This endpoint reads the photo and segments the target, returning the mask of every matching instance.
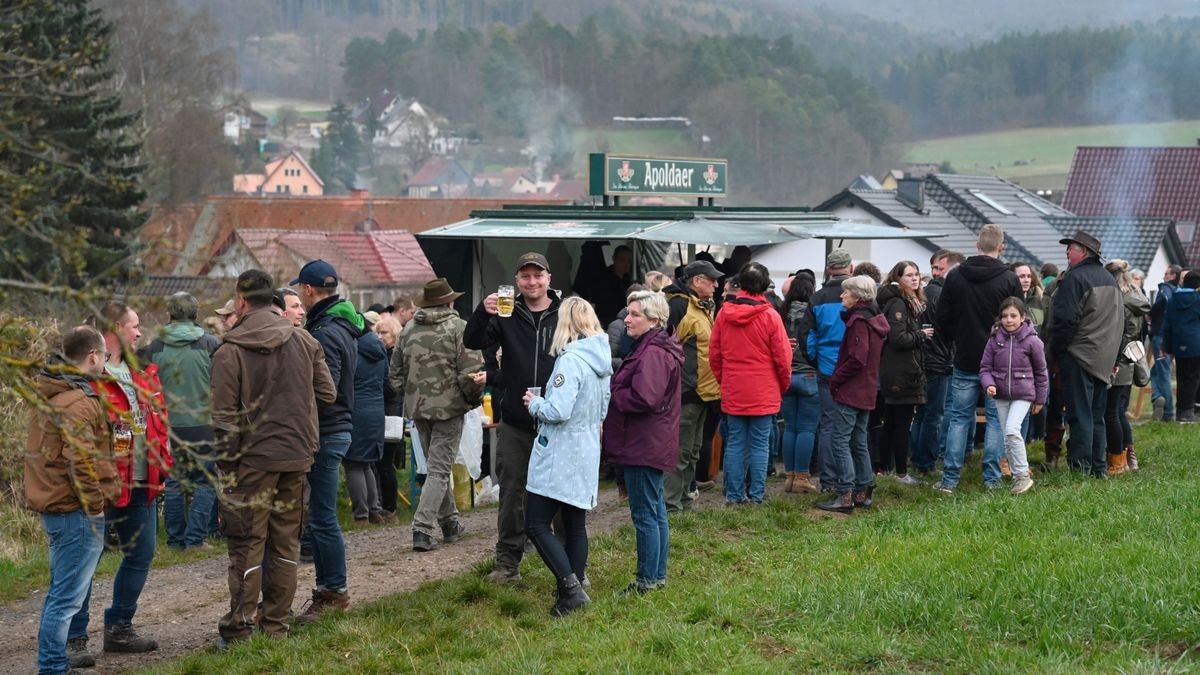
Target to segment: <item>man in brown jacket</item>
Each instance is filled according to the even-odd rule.
[[[262,270],[249,270],[238,277],[235,305],[239,319],[214,354],[212,367],[213,423],[217,436],[218,466],[225,482],[220,504],[229,550],[228,582],[231,594],[230,611],[218,621],[222,643],[249,638],[255,626],[273,638],[284,638],[289,631],[288,616],[295,592],[304,477],[318,448],[317,406],[334,402],[336,391],[320,344],[306,332],[272,310],[273,280]],[[261,590],[263,607],[256,613]]]
[[[44,601],[38,637],[38,672],[67,672],[69,668],[87,668],[96,664],[86,649],[86,627],[79,628],[76,635],[70,635],[73,619],[86,601],[102,550],[106,507],[115,504],[120,491],[113,455],[113,443],[107,414],[90,381],[103,373],[107,354],[103,336],[94,328],[82,326],[69,331],[62,340],[62,356],[53,357],[36,380],[41,403],[34,411],[29,422],[24,481],[28,508],[39,513],[49,541],[50,586]],[[132,438],[119,439],[128,446]]]

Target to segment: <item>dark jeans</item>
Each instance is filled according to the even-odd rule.
[[[1046,417],[1045,426],[1045,451],[1047,460],[1057,459],[1062,453],[1062,442],[1066,432],[1065,419],[1065,399],[1062,375],[1058,366],[1054,365],[1050,369],[1050,386],[1047,403],[1043,411]]]
[[[817,441],[817,453],[820,466],[820,487],[822,491],[835,490],[837,482],[837,468],[831,454],[831,446],[834,423],[834,414],[838,406],[833,399],[830,389],[831,377],[818,373],[818,392],[821,410]]]
[[[722,415],[721,408],[721,402],[718,400],[706,403],[708,409],[705,420],[701,450],[696,466],[696,474],[697,480],[712,481],[711,460],[713,450],[712,446],[716,432],[721,422]]]
[[[579,579],[585,578],[588,552],[588,538],[586,528],[586,510],[534,493],[526,493],[525,498],[525,529],[543,561],[559,582],[573,574]],[[559,540],[551,530],[551,523],[557,515],[561,515],[563,541]]]
[[[397,512],[397,504],[398,484],[396,466],[396,459],[404,457],[404,446],[402,442],[384,442],[383,458],[374,464],[380,501],[380,507],[391,514]]]
[[[1067,444],[1067,460],[1072,468],[1090,473],[1095,476],[1107,475],[1106,447],[1107,443],[1104,416],[1106,401],[1107,384],[1088,373],[1069,353],[1059,356],[1059,364],[1070,432]]]
[[[879,455],[880,463],[874,466],[876,471],[894,471],[898,477],[908,474],[909,441],[911,437],[911,429],[915,412],[915,404],[886,404],[884,408],[882,433],[879,442],[880,446]]]
[[[1198,389],[1200,389],[1200,357],[1182,357],[1176,356],[1177,390],[1177,399],[1176,419],[1180,421],[1195,421],[1195,407]]]
[[[1132,385],[1112,386],[1107,393],[1105,415],[1106,439],[1106,448],[1109,455],[1116,455],[1124,452],[1127,446],[1132,446],[1132,429],[1125,414],[1128,407]]]
[[[525,524],[525,509],[528,466],[536,431],[501,422],[498,432],[496,471],[500,489],[497,522],[496,566],[516,570],[522,559],[526,539]]]
[[[215,473],[215,467],[213,447],[214,433],[210,426],[172,428],[172,455],[176,463],[165,482],[163,512],[163,518],[168,546],[176,548],[197,547],[204,542],[210,531],[213,512],[215,508],[216,494],[210,479]],[[191,497],[190,509],[187,503],[189,493]]]
[[[49,542],[50,585],[44,599],[38,633],[38,647],[37,664],[40,673],[68,673],[67,640],[73,638],[86,636],[86,609],[93,577],[103,549],[104,529],[104,515],[90,516],[80,509],[69,513],[41,513],[41,521]],[[71,634],[68,629],[77,628],[72,617],[78,617],[82,609],[84,613],[84,630]]]
[[[1163,419],[1168,420],[1173,418],[1175,414],[1174,400],[1172,395],[1171,384],[1172,357],[1165,354],[1162,350],[1162,336],[1152,336],[1151,344],[1154,361],[1151,371],[1152,399],[1164,398],[1164,408]]]
[[[867,428],[870,412],[839,403],[835,412],[831,451],[837,467],[837,476],[836,489],[838,493],[864,489],[873,485],[873,475],[867,440]]]
[[[670,532],[663,492],[663,472],[652,467],[624,467],[629,498],[630,515],[635,528],[637,556],[637,583],[644,586],[665,582],[668,562]]]
[[[943,422],[946,402],[952,374],[927,372],[926,403],[917,407],[914,415],[910,442],[913,464],[918,471],[929,473],[934,470],[936,461],[941,455],[945,434]]]
[[[112,604],[104,613],[104,625],[130,625],[137,610],[137,602],[146,583],[156,547],[157,512],[154,503],[148,500],[146,488],[138,488],[131,491],[130,500],[127,506],[109,509],[105,515],[105,523],[115,531],[122,556],[122,561],[113,582]],[[91,587],[80,610],[71,621],[68,638],[85,637],[90,618],[89,609]]]

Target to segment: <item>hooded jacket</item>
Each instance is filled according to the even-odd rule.
[[[350,446],[344,459],[360,462],[375,462],[381,460],[383,455],[385,404],[385,389],[388,385],[389,364],[387,351],[379,337],[373,331],[366,331],[357,339],[358,359],[354,377],[355,403],[352,413],[353,427]]]
[[[878,291],[877,303],[889,325],[889,331],[882,350],[879,368],[880,388],[887,404],[925,404],[926,379],[922,346],[927,340],[921,330],[921,315],[903,295],[897,284],[893,283],[882,286]]]
[[[873,410],[876,404],[879,379],[879,365],[884,340],[890,329],[887,319],[879,313],[874,304],[869,302],[860,302],[849,309],[843,311],[846,330],[837,360],[837,366],[830,381],[830,392],[836,402],[866,411]]]
[[[140,356],[142,362],[157,364],[172,428],[205,427],[211,426],[211,355],[221,344],[220,339],[207,333],[193,321],[174,321],[167,324],[160,334]]]
[[[669,328],[683,348],[684,363],[681,375],[683,402],[696,403],[716,401],[721,397],[720,387],[711,369],[709,355],[712,331],[714,326],[713,305],[711,301],[705,306],[697,295],[679,281],[664,289],[670,310]]]
[[[1050,348],[1058,359],[1069,354],[1091,376],[1107,384],[1111,383],[1115,364],[1124,345],[1121,341],[1124,331],[1124,313],[1123,298],[1115,279],[1100,263],[1098,258],[1090,256],[1072,267],[1062,275],[1053,297],[1050,329]]]
[[[35,512],[60,514],[82,510],[91,515],[101,515],[107,507],[116,505],[121,489],[113,456],[111,429],[101,401],[89,380],[82,377],[45,370],[36,378],[37,390],[46,407],[32,412],[29,422],[24,467],[24,486],[27,505]],[[52,358],[49,364],[52,368],[66,365],[62,358]]]
[[[952,373],[954,360],[954,351],[952,345],[947,342],[940,331],[935,330],[933,338],[922,341],[922,348],[925,370],[927,374],[931,373],[947,375]],[[925,288],[926,304],[921,320],[923,324],[936,325],[936,318],[937,308],[945,282],[945,278],[933,278]]]
[[[1158,291],[1153,303],[1149,316],[1150,334],[1155,337],[1162,335],[1162,329],[1168,303],[1174,292],[1178,287],[1177,283],[1167,282],[1161,282],[1157,288]]]
[[[789,306],[785,303],[787,314],[782,316],[786,334],[790,340],[795,340],[797,345],[793,350],[791,368],[792,374],[805,374],[816,375],[816,369],[810,360],[807,349],[811,315],[809,303],[797,299]]]
[[[831,377],[834,371],[845,330],[842,314],[843,307],[841,303],[842,282],[850,277],[846,275],[839,275],[830,278],[815,292],[810,300],[811,317],[809,322],[810,330],[808,336],[807,355],[817,366],[820,375]]]
[[[500,343],[502,350],[501,369],[505,395],[500,403],[503,423],[531,430],[536,426],[522,400],[527,387],[541,387],[544,392],[555,363],[555,357],[548,354],[557,322],[557,315],[561,300],[555,291],[547,290],[551,303],[536,320],[526,306],[523,295],[518,294],[512,316],[502,317],[488,313],[481,302],[468,320],[463,337],[463,343],[468,349],[483,350]]]
[[[354,375],[357,363],[357,340],[365,328],[365,321],[350,302],[335,294],[315,304],[308,312],[305,329],[319,342],[325,353],[325,361],[337,391],[337,397],[333,403],[319,407],[319,424],[321,436],[342,432],[351,432],[353,427],[354,389]]]
[[[1044,405],[1047,401],[1049,386],[1049,376],[1044,345],[1038,336],[1036,328],[1031,318],[1027,317],[1014,333],[1010,333],[998,325],[994,327],[981,359],[979,374],[980,386],[985,390],[991,386],[997,386],[996,398],[1000,400],[1022,400]]]
[[[603,444],[604,457],[607,462],[622,466],[638,466],[670,471],[676,468],[679,444],[678,432],[681,409],[681,370],[684,360],[683,348],[664,330],[652,329],[636,341],[634,349],[611,380],[612,400],[604,425]]]
[[[783,394],[791,384],[792,349],[779,314],[762,296],[739,291],[737,297],[723,306],[714,326],[709,349],[710,364],[722,390],[722,411],[728,414],[747,416],[773,415],[779,412]]]
[[[262,471],[280,472],[306,471],[319,447],[318,405],[330,405],[336,398],[336,389],[321,346],[312,335],[293,326],[290,320],[263,306],[250,310],[224,337],[224,344],[214,353],[212,379],[213,423],[217,438],[218,455],[226,470],[239,461]]]
[[[145,484],[148,503],[152,503],[162,489],[167,475],[173,465],[169,436],[169,418],[158,374],[158,365],[150,364],[140,372],[133,363],[128,365],[133,387],[137,394],[137,403],[144,416],[145,422],[147,473]],[[101,379],[91,381],[93,389],[103,397],[110,424],[128,424],[133,409],[125,389],[115,378],[107,376]],[[134,452],[127,452],[122,456],[115,456],[115,463],[121,486],[120,494],[114,506],[121,507],[129,505],[134,484],[135,461]]]
[[[1125,345],[1132,341],[1141,341],[1143,337],[1143,331],[1144,317],[1151,311],[1151,305],[1149,300],[1141,290],[1135,287],[1123,295],[1124,311],[1124,325],[1121,343],[1123,351]],[[1113,381],[1114,386],[1124,386],[1133,384],[1134,374],[1134,365],[1122,356],[1118,360],[1118,371]]]
[[[1168,303],[1162,327],[1163,349],[1166,353],[1181,358],[1200,358],[1200,298],[1195,289],[1179,288],[1173,291],[1171,299]]]
[[[582,509],[593,509],[597,502],[602,427],[610,401],[611,353],[606,334],[598,334],[569,343],[557,360],[544,395],[531,399],[529,413],[538,423],[538,430],[529,460],[526,490]]]
[[[953,367],[968,373],[977,373],[984,348],[996,319],[1000,304],[1007,297],[1022,298],[1024,294],[1016,274],[998,259],[983,254],[970,257],[949,272],[937,304],[935,333],[940,333],[955,350]]]
[[[481,403],[482,387],[475,384],[470,375],[484,370],[484,361],[481,352],[465,347],[463,337],[466,324],[451,306],[419,309],[398,338],[394,349],[389,377],[394,388],[403,391],[407,418],[440,421],[459,418]]]

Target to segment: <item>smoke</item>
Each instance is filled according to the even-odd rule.
[[[1122,124],[1173,120],[1174,116],[1169,93],[1161,73],[1155,71],[1146,52],[1148,48],[1142,40],[1135,39],[1126,48],[1120,59],[1112,69],[1096,77],[1087,96],[1085,111],[1089,122],[1097,124]]]
[[[523,153],[528,156],[536,174],[535,180],[542,180],[549,169],[561,171],[570,167],[574,154],[574,127],[581,125],[581,116],[575,96],[566,87],[543,90],[531,96],[529,109],[525,117],[525,128],[529,142]]]

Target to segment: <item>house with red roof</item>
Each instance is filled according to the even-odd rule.
[[[471,174],[456,160],[444,157],[433,157],[423,164],[405,186],[408,196],[418,198],[460,198],[468,195],[473,185]]]
[[[1159,218],[1173,221],[1172,232],[1184,249],[1184,264],[1190,267],[1200,266],[1200,238],[1197,234],[1197,224],[1200,220],[1200,146],[1147,147],[1082,146],[1077,148],[1067,180],[1063,204],[1064,208],[1080,216],[1120,218]]]
[[[236,174],[233,180],[233,192],[239,194],[262,195],[268,194],[306,196],[323,196],[325,184],[299,152],[293,150],[267,164],[264,174]]]

